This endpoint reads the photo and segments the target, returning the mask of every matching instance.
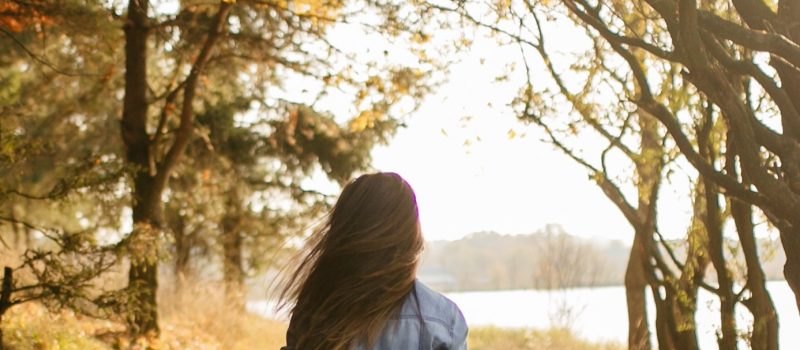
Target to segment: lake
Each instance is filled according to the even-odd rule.
[[[563,292],[551,292],[532,290],[492,291],[446,293],[461,309],[468,323],[472,326],[481,326],[490,325],[508,328],[530,328],[545,329],[560,324],[569,324],[576,333],[586,339],[595,341],[606,340],[627,342],[627,316],[624,287],[620,286],[570,289]],[[782,349],[800,349],[800,315],[794,301],[794,297],[786,281],[770,281],[767,285],[778,311],[780,326],[780,344]],[[718,309],[718,303],[712,294],[702,290],[699,296],[697,321],[700,344],[703,349],[716,349],[716,332],[719,327],[719,315],[713,310]],[[282,318],[273,312],[272,303],[266,302],[250,302],[248,308],[252,311],[270,318]],[[740,305],[737,309],[739,327],[745,330],[752,321],[744,307]],[[654,324],[654,305],[649,306],[650,325]],[[747,348],[742,344],[741,349]]]

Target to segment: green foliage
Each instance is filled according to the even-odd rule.
[[[133,281],[123,289],[124,279],[115,274],[111,290],[96,282],[123,258],[133,265],[146,265],[151,273],[167,253],[174,253],[177,269],[186,267],[195,256],[197,269],[215,269],[220,260],[227,274],[229,263],[252,275],[269,268],[287,237],[302,235],[309,222],[330,205],[331,196],[304,186],[309,179],[326,179],[337,185],[370,168],[370,151],[375,144],[385,143],[434,84],[431,72],[440,67],[425,54],[431,14],[410,3],[395,0],[365,1],[234,2],[178,1],[175,8],[152,0],[144,22],[147,31],[146,74],[127,81],[125,42],[132,34],[128,1],[12,1],[0,5],[0,63],[0,239],[20,251],[18,275],[27,277],[15,286],[15,302],[38,299],[55,308],[69,307],[118,319],[131,310],[155,309],[155,305],[138,305],[142,295],[154,295],[155,281]],[[377,40],[397,40],[396,51],[410,51],[417,59],[412,62],[395,62],[385,57],[367,59],[337,46],[329,35],[332,28],[355,25]],[[138,146],[119,136],[129,134],[127,118],[120,129],[120,114],[136,83],[146,95],[134,103],[145,111],[136,121]],[[205,47],[219,8],[231,8],[222,18],[223,29],[213,47]],[[161,225],[161,200],[152,206],[145,199],[149,196],[166,201],[166,232]],[[146,189],[142,180],[157,175],[165,181]],[[171,153],[187,155],[172,167]],[[181,135],[188,137],[188,149],[179,148]],[[137,221],[130,228],[132,210]],[[148,203],[147,211],[137,209]]]
[[[326,175],[340,183],[348,181],[356,171],[364,171],[370,159],[369,153],[375,141],[376,135],[382,141],[382,133],[395,128],[397,124],[391,121],[374,124],[371,128],[361,131],[352,131],[346,127],[339,126],[330,115],[317,112],[305,106],[289,105],[286,109],[288,116],[287,120],[271,121],[270,126],[274,131],[268,141],[266,152],[274,156],[279,156],[283,158],[289,172],[311,173],[315,166],[320,166]]]

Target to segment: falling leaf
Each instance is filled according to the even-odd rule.
[[[443,136],[447,137],[448,135],[445,129],[443,127],[442,129],[441,127],[440,132]]]

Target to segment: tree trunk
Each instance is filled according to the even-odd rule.
[[[795,296],[796,306],[800,312],[800,214],[794,212],[793,216],[783,218],[788,222],[782,225],[778,225],[782,244],[787,258],[784,268],[784,275]],[[800,42],[800,5],[795,1],[782,0],[778,2],[777,16],[786,26],[789,36],[795,43]],[[790,101],[794,104],[796,108],[800,108],[800,74],[796,69],[786,69],[786,64],[778,59],[770,59],[780,77],[781,85],[791,97]],[[786,171],[784,175],[793,187],[795,194],[800,195],[800,174],[796,168],[791,171]],[[800,141],[800,130],[788,123],[790,116],[783,116],[784,125],[783,132],[793,137],[795,141]],[[792,155],[796,160],[798,156],[796,148]]]
[[[718,285],[717,293],[720,303],[721,336],[718,337],[719,350],[733,350],[737,348],[737,338],[735,312],[735,308],[737,301],[733,289],[733,281],[724,256],[725,246],[723,234],[723,221],[719,200],[720,194],[716,184],[710,178],[700,175],[698,190],[704,197],[705,210],[703,220],[708,239],[708,248],[709,258],[716,272]],[[714,164],[717,160],[719,152],[717,144],[711,138],[719,133],[714,131],[718,128],[717,121],[714,117],[714,104],[706,100],[704,118],[697,131],[697,140],[699,153],[704,160],[710,164]]]
[[[745,260],[746,270],[746,282],[745,286],[751,293],[751,297],[743,302],[753,316],[753,329],[750,338],[750,345],[752,349],[778,350],[779,323],[773,301],[766,287],[766,280],[759,254],[754,230],[752,205],[733,198],[729,198],[730,214],[733,220]],[[726,140],[726,156],[725,169],[728,174],[736,177],[740,175],[737,168],[736,145],[730,135]],[[747,179],[743,177],[743,182],[748,183]]]
[[[128,8],[127,19],[124,26],[125,36],[125,92],[121,127],[122,137],[125,144],[127,161],[134,166],[134,185],[132,191],[134,232],[131,233],[131,241],[136,243],[131,252],[131,262],[128,287],[132,300],[129,304],[131,308],[128,318],[131,333],[135,336],[148,334],[157,335],[159,331],[156,293],[158,285],[157,272],[157,258],[155,254],[155,247],[161,227],[162,204],[161,199],[162,187],[156,183],[149,147],[149,139],[146,129],[148,112],[147,89],[147,51],[148,25],[147,13],[149,5],[147,0],[130,0]]]
[[[173,233],[175,241],[175,253],[174,260],[175,280],[176,292],[183,292],[184,287],[187,280],[190,276],[189,265],[191,249],[191,241],[187,231],[185,218],[176,211],[175,213],[171,213],[171,229]]]
[[[785,225],[789,227],[780,228],[780,234],[781,240],[786,257],[786,261],[783,269],[785,278],[788,284],[792,290],[795,296],[796,306],[800,311],[800,219],[799,222]]]
[[[742,303],[753,313],[753,329],[750,341],[752,349],[778,350],[778,319],[773,302],[766,288],[765,278],[759,257],[753,229],[752,214],[752,206],[731,198],[731,212],[737,231],[747,267],[746,286],[753,295]]]
[[[242,232],[243,210],[238,189],[234,184],[228,192],[226,203],[226,212],[221,222],[222,232],[221,238],[223,249],[223,275],[225,289],[226,299],[232,309],[239,311],[244,311],[244,280],[242,246]]]
[[[19,251],[23,251],[31,247],[27,245],[27,243],[27,237],[23,236],[28,234],[27,230],[21,229],[21,225],[18,223],[17,212],[17,206],[12,205],[10,213],[12,221],[11,224],[12,231],[14,235],[13,248]],[[26,245],[23,249],[23,243],[25,243]]]
[[[2,284],[0,291],[0,350],[4,350],[4,341],[2,323],[4,314],[11,306],[11,294],[13,287],[13,270],[9,267],[5,266],[4,269]]]
[[[694,200],[694,213],[691,226],[687,236],[688,245],[686,258],[677,283],[678,292],[671,295],[669,300],[675,316],[675,331],[680,350],[695,350],[699,349],[696,320],[695,316],[697,308],[697,297],[700,283],[703,281],[708,263],[707,254],[707,238],[704,230],[700,230],[703,212],[704,213],[702,196],[698,194]]]
[[[656,318],[655,323],[656,335],[659,350],[681,350],[676,343],[676,330],[672,305],[670,301],[673,299],[673,293],[663,290],[663,296],[661,289],[656,286],[650,286],[653,293],[656,312]]]
[[[229,303],[231,308],[237,311],[244,311],[244,280],[242,246],[241,225],[241,218],[238,213],[238,209],[229,208],[229,212],[224,217],[222,223],[222,229],[223,261],[224,281],[226,298]]]
[[[145,172],[139,172],[135,181],[133,197],[134,201],[133,213],[134,231],[131,235],[132,248],[128,287],[134,302],[129,306],[133,307],[129,325],[133,334],[137,336],[145,335],[154,336],[159,334],[157,301],[158,279],[158,246],[159,234],[162,228],[162,203],[160,199],[161,191],[153,187],[152,178]]]
[[[644,269],[646,258],[644,246],[641,241],[646,238],[642,237],[643,233],[637,232],[635,235],[626,270],[625,279],[625,286],[628,316],[628,348],[631,350],[651,350],[650,333],[648,325],[646,295],[647,281]]]
[[[628,219],[635,230],[635,235],[625,276],[626,296],[628,305],[629,327],[629,349],[651,349],[650,334],[648,323],[646,307],[646,290],[649,285],[649,276],[652,272],[650,265],[651,243],[656,227],[657,197],[661,182],[661,174],[663,167],[663,150],[658,133],[658,122],[648,116],[641,114],[636,118],[641,130],[641,156],[635,162],[638,177],[637,188],[637,206],[634,214]],[[656,309],[657,317],[660,311]]]
[[[133,211],[134,231],[131,235],[131,241],[137,243],[140,249],[132,249],[128,288],[132,293],[131,313],[129,317],[130,329],[134,336],[147,335],[156,336],[159,332],[156,294],[158,286],[157,269],[157,249],[159,234],[162,227],[163,206],[161,197],[171,172],[182,156],[193,134],[194,128],[193,103],[200,76],[216,42],[223,31],[232,2],[222,2],[209,28],[209,32],[197,56],[183,87],[180,121],[173,143],[161,161],[157,161],[156,156],[151,149],[151,141],[146,129],[148,116],[147,81],[147,42],[149,27],[147,14],[149,5],[148,0],[129,0],[125,27],[125,94],[123,106],[122,133],[128,163],[134,166]],[[161,135],[157,133],[154,139]]]

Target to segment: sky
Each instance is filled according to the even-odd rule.
[[[634,232],[619,211],[589,178],[585,170],[543,140],[541,130],[518,121],[509,105],[524,82],[519,47],[500,45],[496,39],[479,32],[471,32],[472,45],[452,58],[456,63],[450,66],[447,81],[423,100],[421,106],[405,120],[406,127],[400,129],[387,145],[376,147],[372,153],[374,170],[397,172],[411,184],[417,196],[422,227],[427,240],[455,240],[474,232],[493,231],[504,234],[531,234],[549,224],[559,224],[571,235],[631,241]],[[400,49],[400,45],[366,33],[357,25],[339,24],[329,32],[329,41],[345,52],[353,52],[366,59],[387,59],[402,63],[415,57]],[[660,230],[667,238],[684,236],[690,215],[686,197],[687,186],[679,185],[662,193],[659,215]],[[583,39],[583,32],[565,20],[555,24],[545,24],[544,28],[555,57],[576,50]],[[306,79],[294,79],[281,88],[287,99],[310,102],[318,95]],[[165,0],[157,4],[159,12],[174,13],[180,2]],[[440,32],[431,41],[447,42],[464,34],[460,32]],[[312,186],[327,192],[335,191],[336,186],[326,180],[312,180]],[[330,110],[343,110],[342,98],[333,98]],[[546,75],[543,66],[533,65],[533,77]],[[497,77],[508,73],[508,66],[520,67],[506,79],[498,81]],[[592,140],[585,140],[583,147],[593,147]]]
[[[474,42],[469,48],[447,58],[455,63],[450,66],[446,82],[422,101],[421,106],[404,121],[406,127],[400,129],[387,145],[376,147],[372,153],[374,170],[399,172],[416,191],[424,234],[428,240],[455,240],[474,232],[493,231],[504,234],[523,234],[534,233],[549,224],[559,224],[571,235],[630,241],[634,233],[620,212],[590,179],[584,169],[545,141],[541,129],[518,121],[509,104],[525,82],[519,47],[502,45],[485,33],[466,31],[436,32],[431,42],[448,43],[465,35]],[[693,170],[686,164],[663,185],[659,206],[659,229],[667,238],[684,237],[691,216],[688,195]],[[402,45],[364,32],[364,28],[349,24],[338,24],[329,31],[329,41],[343,51],[354,53],[365,60],[386,59],[397,62],[411,62],[416,57],[401,49]],[[569,66],[569,56],[585,44],[584,32],[566,20],[556,18],[554,22],[542,24],[555,65]],[[279,97],[308,103],[316,98],[317,94],[306,79],[291,79],[277,92]],[[531,67],[535,85],[548,78],[544,67],[534,62]],[[179,6],[179,1],[163,0],[156,6],[159,12],[174,13]],[[321,191],[334,192],[339,189],[328,180],[311,180]],[[332,96],[331,111],[347,109],[347,104],[342,97]],[[606,146],[596,140],[580,139],[576,145],[588,149]],[[772,232],[762,223],[757,225],[757,234],[766,235]],[[635,196],[631,188],[622,188],[630,196]],[[518,67],[510,75],[508,67]],[[508,79],[496,79],[507,74]]]
[[[474,44],[452,57],[446,82],[423,100],[420,107],[403,121],[407,126],[400,129],[387,145],[376,147],[372,153],[374,170],[397,172],[411,184],[417,196],[423,232],[427,240],[455,240],[475,232],[492,231],[504,234],[531,234],[550,224],[560,224],[568,234],[632,242],[633,231],[620,212],[590,179],[585,169],[547,143],[541,130],[518,120],[510,104],[526,80],[518,46],[505,46],[484,33],[468,34]],[[391,52],[385,59],[401,61],[409,59],[397,45],[377,37],[371,37],[355,26],[340,25],[330,32],[330,41],[344,52],[353,52],[366,59],[384,58],[384,50]],[[659,230],[668,238],[684,237],[689,222],[690,208],[687,196],[689,185],[678,177],[675,185],[662,191],[659,212]],[[559,23],[544,27],[554,57],[568,57],[584,39],[582,30]],[[283,87],[289,97],[312,100],[316,94],[305,81],[298,80]],[[596,140],[582,139],[578,141],[581,147],[606,147]],[[336,192],[335,185],[315,183],[311,186],[327,192]],[[544,66],[533,64],[533,77],[547,75]],[[330,109],[336,110],[344,107],[340,99],[333,99]],[[445,33],[432,40],[447,41],[454,37]],[[496,79],[509,72],[509,67],[518,67],[507,79]]]
[[[493,38],[479,37],[458,63],[450,67],[449,81],[423,101],[421,108],[406,121],[407,127],[400,130],[387,146],[378,147],[373,152],[373,164],[376,170],[397,172],[409,181],[417,194],[423,231],[428,240],[455,240],[473,232],[490,231],[506,234],[532,233],[551,223],[561,224],[572,235],[630,241],[634,232],[621,214],[589,178],[585,170],[542,139],[543,135],[537,127],[519,122],[509,104],[521,85],[521,80],[495,81],[510,62],[520,60],[517,48],[502,48]],[[681,236],[685,231],[689,213],[679,191],[667,193],[661,212],[661,229],[668,236]]]

